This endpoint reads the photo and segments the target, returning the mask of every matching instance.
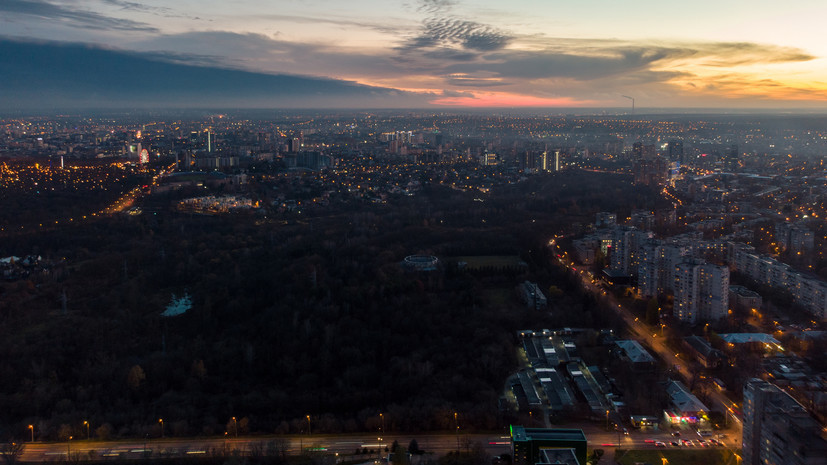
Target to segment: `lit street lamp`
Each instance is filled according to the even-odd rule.
[[[159,422],[161,426],[161,438],[164,438],[164,424],[163,419],[159,419]]]
[[[312,435],[311,423],[310,416],[311,415],[306,415],[306,417],[308,424],[308,434],[309,436]]]
[[[234,424],[235,437],[238,438],[238,425],[236,417],[232,417]]]
[[[87,431],[87,440],[90,440],[90,426],[88,421],[84,421],[83,423],[86,427]]]
[[[457,412],[454,412],[455,425],[456,431],[456,437],[457,453],[459,453],[460,447],[459,434],[458,417]]]
[[[71,441],[73,438],[73,436],[69,436],[67,442],[67,460],[70,456],[70,447]]]
[[[32,424],[28,425],[28,426],[31,431],[31,442],[34,442],[34,431],[33,426]]]

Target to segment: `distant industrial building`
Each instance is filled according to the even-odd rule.
[[[582,429],[564,429],[526,428],[522,426],[511,426],[512,457],[514,465],[559,464],[572,465],[585,465],[587,458],[587,441]]]
[[[821,436],[821,427],[809,414],[806,409],[785,392],[774,385],[761,379],[754,378],[747,381],[744,391],[744,411],[742,448],[744,465],[823,465],[827,456],[827,442]]]

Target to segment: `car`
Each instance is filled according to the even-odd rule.
[[[675,447],[679,447],[680,445],[681,444],[677,441],[671,441],[671,443],[670,444]]]
[[[628,429],[624,427],[623,430],[623,434],[628,436],[629,434],[629,433]]]
[[[664,442],[658,441],[656,442],[655,443],[655,447],[666,447],[666,444]]]
[[[698,442],[699,446],[704,447],[708,447],[708,445],[707,441],[703,439],[700,439],[696,442]]]
[[[644,442],[649,444],[657,442],[653,439],[645,439],[645,441]]]
[[[681,435],[681,433],[676,431],[670,434],[674,437],[680,437]]]

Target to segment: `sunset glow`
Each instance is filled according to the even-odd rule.
[[[330,0],[276,4],[259,0],[243,0],[230,4],[213,0],[194,3],[173,3],[166,1],[81,0],[70,4],[53,0],[22,0],[0,4],[4,21],[3,39],[77,44],[139,54],[177,63],[262,73],[334,79],[406,92],[404,99],[378,101],[380,106],[627,106],[623,95],[634,95],[640,107],[792,107],[827,108],[827,47],[820,22],[827,16],[827,3],[805,0],[779,8],[776,3],[702,0],[686,6],[643,0],[618,3],[590,1],[571,3],[519,0],[505,4],[496,1],[420,0],[411,2],[366,0],[345,5]],[[437,89],[423,92],[405,89]],[[345,102],[331,101],[332,107]]]

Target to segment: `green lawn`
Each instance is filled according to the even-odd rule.
[[[711,448],[707,449],[673,448],[668,449],[616,450],[615,461],[622,465],[634,465],[640,463],[647,463],[653,465],[730,465],[736,465],[735,455],[728,449]]]

